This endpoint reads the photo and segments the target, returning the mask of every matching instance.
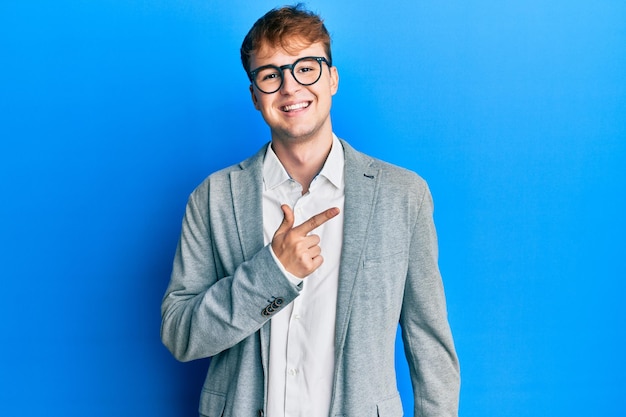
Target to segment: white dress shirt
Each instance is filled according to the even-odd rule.
[[[312,232],[320,237],[320,245],[324,262],[318,269],[304,279],[300,279],[288,273],[276,259],[290,281],[301,286],[300,295],[271,319],[269,375],[267,417],[328,417],[329,413],[335,364],[335,322],[340,256],[343,240],[344,176],[344,151],[339,141],[334,134],[332,148],[322,169],[312,182],[307,193],[302,196],[302,186],[290,177],[270,146],[265,157],[263,171],[263,224],[265,245],[269,244],[283,219],[281,204],[288,204],[294,211],[294,226],[331,207],[338,207],[341,211],[339,215],[323,224]]]

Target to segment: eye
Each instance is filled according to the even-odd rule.
[[[315,66],[310,63],[306,62],[308,63],[301,63],[301,64],[297,66],[296,71],[300,73],[305,73],[313,71],[317,71],[316,70]]]
[[[309,58],[305,58],[297,63],[295,70],[298,74],[309,76],[313,76],[314,73],[318,73],[320,69],[319,63],[314,59]]]
[[[275,72],[271,73],[264,74],[262,75],[262,79],[263,81],[267,80],[271,80],[279,77],[279,74]]]
[[[272,82],[278,80],[280,80],[281,76],[280,72],[278,69],[271,67],[267,68],[263,68],[257,72],[256,77],[257,82]]]

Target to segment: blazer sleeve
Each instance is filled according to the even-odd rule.
[[[175,256],[170,281],[161,305],[161,340],[178,360],[187,361],[212,356],[235,345],[258,330],[270,319],[272,314],[293,300],[298,294],[298,288],[285,278],[273,258],[267,245],[248,260],[229,268],[223,268],[215,243],[214,228],[210,221],[208,202],[208,189],[200,187],[190,196],[186,209],[180,237]],[[235,228],[233,219],[230,225],[219,225],[223,234],[226,227]],[[224,269],[234,269],[230,275],[226,275]],[[231,252],[241,250],[234,247]]]
[[[433,219],[433,201],[426,183],[421,198],[421,203],[413,230],[410,246],[408,272],[400,321],[404,345],[412,381],[414,396],[414,416],[419,417],[450,417],[457,416],[460,385],[460,370],[448,321],[444,291],[438,265],[438,245]]]

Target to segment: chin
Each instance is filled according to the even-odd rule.
[[[284,137],[288,140],[292,142],[304,142],[313,138],[318,131],[316,130],[306,130],[308,131],[289,132],[285,132],[285,133]]]

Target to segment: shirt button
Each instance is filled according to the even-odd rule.
[[[289,375],[292,376],[296,376],[298,372],[296,369],[292,368],[290,369],[289,370]]]
[[[295,314],[294,317],[295,320],[300,320],[301,316],[299,314]]]

